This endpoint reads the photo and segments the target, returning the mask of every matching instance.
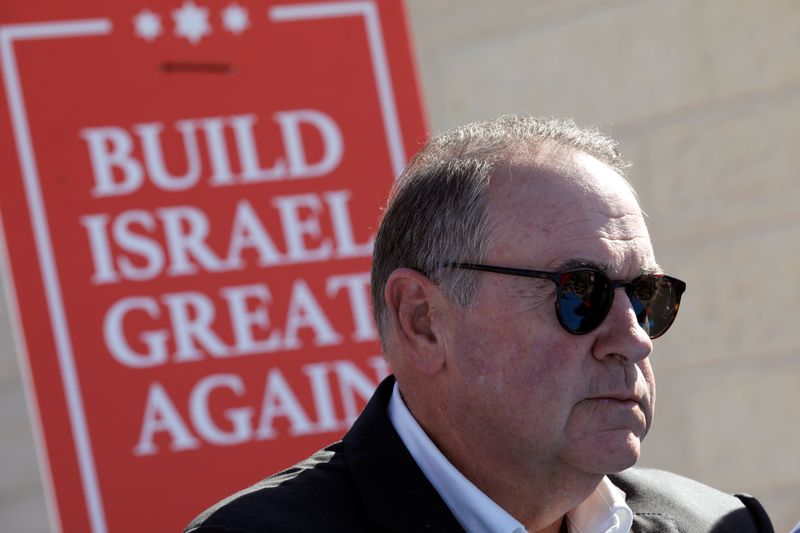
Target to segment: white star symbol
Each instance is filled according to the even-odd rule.
[[[244,31],[249,25],[248,11],[243,7],[235,3],[229,5],[224,9],[222,14],[223,26],[230,32],[238,35]]]
[[[208,9],[197,6],[190,0],[186,0],[180,8],[172,11],[172,17],[175,23],[175,35],[186,38],[191,44],[197,44],[203,37],[211,32],[211,27],[208,21]]]
[[[162,34],[162,29],[160,16],[147,9],[145,9],[133,17],[135,32],[139,37],[147,41],[152,41]]]

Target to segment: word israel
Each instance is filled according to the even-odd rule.
[[[172,453],[195,449],[203,445],[226,446],[273,439],[285,434],[293,437],[345,430],[352,424],[366,400],[371,396],[376,386],[390,372],[384,357],[377,356],[366,360],[376,378],[372,380],[351,361],[343,360],[306,364],[301,369],[303,376],[287,378],[279,368],[270,369],[256,391],[248,390],[245,377],[235,373],[214,374],[204,377],[193,386],[187,398],[180,398],[177,403],[160,381],[152,383],[148,391],[137,444],[132,448],[135,456],[144,456],[162,453],[164,444]],[[300,399],[310,398],[311,405],[305,405]],[[253,392],[260,401],[253,402]],[[341,416],[336,406],[341,406]]]
[[[181,136],[186,164],[186,171],[178,175],[168,172],[161,136],[165,125],[159,122],[135,124],[131,132],[121,127],[93,127],[80,130],[80,135],[87,143],[94,178],[93,197],[104,197],[130,194],[142,188],[146,178],[157,188],[166,191],[184,191],[197,185],[205,175],[212,186],[221,186],[323,176],[333,171],[340,163],[345,148],[340,128],[330,116],[318,110],[304,109],[291,111],[276,112],[273,117],[279,128],[283,146],[283,155],[276,154],[270,166],[262,166],[254,130],[257,117],[252,114],[226,117],[218,117],[178,120],[172,125]],[[301,128],[317,132],[322,144],[322,153],[317,161],[309,162]],[[232,133],[240,171],[235,174],[225,131]],[[204,171],[200,149],[200,131],[204,136],[211,173]],[[138,142],[143,161],[138,160],[134,155],[135,138]]]
[[[247,267],[249,254],[258,267],[305,263],[370,256],[374,237],[366,236],[357,242],[352,226],[349,202],[352,195],[347,189],[271,197],[268,206],[257,210],[249,200],[241,199],[232,207],[221,204],[214,206],[216,226],[212,226],[210,219],[203,209],[193,206],[171,206],[152,210],[130,209],[113,216],[107,213],[87,214],[79,219],[86,231],[94,267],[91,280],[94,285],[117,283],[123,280],[143,281],[153,279],[163,274],[169,277],[192,275],[201,272],[224,272],[241,270]],[[217,251],[208,242],[224,243],[225,251]]]

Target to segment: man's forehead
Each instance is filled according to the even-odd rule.
[[[642,215],[636,196],[629,184],[613,169],[591,156],[573,152],[569,162],[560,159],[554,164],[515,159],[495,167],[489,187],[489,216],[505,217],[526,214],[548,218],[556,216],[558,220],[575,218],[580,220],[586,211],[598,213],[605,209],[610,218]]]
[[[622,239],[615,241],[594,236],[569,241],[561,240],[557,234],[539,239],[514,239],[513,234],[498,235],[490,243],[487,260],[505,266],[552,271],[560,271],[577,268],[592,268],[603,272],[613,279],[631,279],[639,275],[651,273],[661,273],[662,269],[656,261],[648,235],[640,235],[634,238]]]
[[[499,259],[528,262],[530,268],[569,268],[573,266],[591,266],[612,275],[629,275],[658,270],[641,210],[630,186],[616,171],[593,157],[573,151],[568,165],[562,157],[556,165],[543,165],[522,159],[513,160],[505,174],[499,174],[490,188],[488,218],[492,236],[489,251]]]

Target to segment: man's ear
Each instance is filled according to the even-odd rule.
[[[426,375],[435,375],[445,364],[445,352],[444,325],[447,319],[447,312],[445,298],[438,286],[420,272],[406,268],[400,268],[391,273],[387,281],[384,296],[390,317],[392,332],[403,352],[403,356],[409,364]]]

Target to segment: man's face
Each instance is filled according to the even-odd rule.
[[[453,308],[451,359],[448,363],[448,384],[452,419],[464,437],[511,468],[532,469],[570,467],[579,472],[601,474],[618,471],[633,465],[639,457],[640,443],[651,425],[656,389],[648,357],[653,343],[639,325],[624,289],[616,289],[612,308],[602,325],[587,335],[572,335],[560,327],[554,310],[555,286],[552,282],[480,272],[476,303],[468,309]],[[493,180],[489,193],[488,220],[492,228],[485,264],[553,271],[585,264],[603,270],[611,280],[630,280],[644,272],[657,269],[647,229],[634,196],[626,184],[612,169],[586,154],[573,154],[558,168],[535,168],[520,162],[508,175]]]

